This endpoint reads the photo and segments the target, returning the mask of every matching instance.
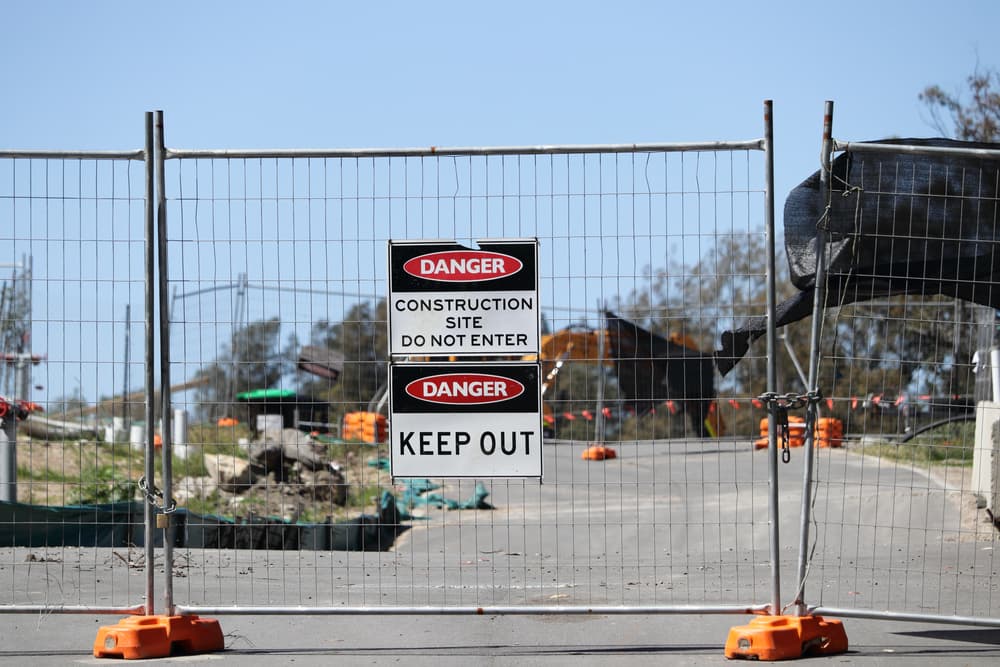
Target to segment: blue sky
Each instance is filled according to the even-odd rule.
[[[958,91],[978,60],[984,67],[1000,63],[1000,45],[994,37],[1000,6],[988,0],[950,2],[718,2],[319,2],[59,2],[36,0],[7,2],[0,9],[5,34],[0,43],[6,104],[0,105],[0,145],[11,148],[139,148],[144,110],[165,110],[168,144],[177,147],[332,147],[631,142],[753,138],[761,134],[761,101],[774,99],[777,149],[783,153],[815,157],[824,100],[836,101],[835,135],[852,139],[932,134],[916,95],[929,83]],[[799,161],[778,159],[779,169],[793,169]],[[783,182],[799,175],[780,173]]]
[[[834,136],[846,140],[935,135],[917,95],[929,83],[960,93],[972,69],[1000,67],[1000,4],[988,0],[941,3],[893,1],[799,2],[477,2],[66,2],[17,0],[0,5],[3,104],[0,108],[0,147],[32,149],[130,149],[142,147],[144,111],[164,110],[167,145],[176,148],[330,148],[662,142],[750,139],[762,136],[762,101],[774,100],[777,211],[789,190],[818,167],[824,100],[835,101]]]

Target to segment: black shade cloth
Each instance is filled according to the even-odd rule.
[[[825,204],[820,189],[820,172],[812,174],[789,194],[784,209],[784,232],[791,282],[800,292],[776,306],[776,327],[796,322],[812,314],[816,272],[817,225],[827,225],[828,284],[823,308],[906,294],[949,296],[1000,309],[1000,290],[994,289],[1000,275],[1000,257],[994,257],[997,245],[997,193],[1000,180],[1000,160],[972,155],[914,155],[901,146],[921,146],[966,149],[1000,149],[1000,145],[939,139],[893,139],[877,143],[901,145],[899,152],[883,153],[844,152],[832,164],[830,214],[824,219]],[[735,330],[723,332],[715,360],[720,372],[725,376],[746,353],[751,343],[766,332],[766,317],[754,317]]]
[[[714,373],[711,355],[679,344],[644,329],[606,310],[605,318],[608,334],[608,355],[613,361],[619,387],[625,397],[624,405],[638,414],[646,414],[668,400],[673,400],[689,416],[696,431],[704,437],[709,436],[705,423],[711,403],[715,396]]]

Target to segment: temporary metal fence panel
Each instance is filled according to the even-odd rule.
[[[145,150],[125,152],[0,151],[0,333],[3,356],[0,368],[0,420],[4,422],[2,498],[0,504],[0,611],[76,611],[125,613],[146,610],[153,568],[146,567],[153,551],[146,530],[147,511],[136,481],[147,472],[145,361],[146,340],[142,325],[153,266],[146,262],[146,234],[153,217],[149,202],[152,163]]]
[[[173,603],[183,613],[336,613],[605,611],[742,612],[767,605],[775,588],[769,538],[769,459],[748,444],[765,414],[753,399],[765,390],[764,353],[757,351],[723,381],[713,370],[713,352],[720,333],[746,317],[765,315],[767,165],[764,140],[700,144],[326,151],[164,151],[169,365],[172,416],[182,416],[187,432],[168,435],[173,457]],[[544,479],[393,479],[389,473],[384,394],[386,375],[387,241],[445,238],[473,246],[478,239],[538,239],[545,416]]]
[[[842,446],[813,448],[813,463],[806,471],[812,499],[802,527],[807,537],[800,597],[808,606],[825,615],[918,619],[1000,626],[999,533],[972,476],[975,447],[994,452],[996,436],[985,422],[985,438],[975,441],[977,415],[984,429],[984,412],[975,408],[975,373],[990,373],[989,350],[995,330],[995,232],[1000,164],[1000,151],[959,149],[952,143],[903,140],[886,144],[837,143],[839,154],[830,173],[832,197],[818,228],[828,234],[827,306],[822,317],[823,334],[819,346],[819,415],[842,424]],[[791,211],[786,207],[785,226],[788,239]]]
[[[993,148],[911,140],[859,145],[825,140],[838,159],[791,194],[784,219],[791,282],[803,292],[776,309],[787,335],[765,326],[775,301],[771,140],[677,144],[428,149],[207,151],[165,149],[162,120],[147,114],[146,149],[129,152],[0,151],[0,420],[0,581],[0,612],[155,613],[156,562],[163,563],[164,605],[169,613],[736,613],[794,608],[799,613],[1000,625],[997,542],[1000,357],[995,348],[994,255],[1000,156]],[[537,239],[542,332],[539,362],[545,430],[542,479],[393,479],[389,461],[387,311],[412,305],[388,301],[388,242],[445,239],[469,245],[496,239]],[[457,455],[448,438],[421,446],[421,454]],[[779,421],[806,405],[806,424],[791,419],[778,439]],[[812,337],[805,335],[814,288],[819,297]],[[794,460],[800,443],[805,474],[776,460]],[[812,338],[808,369],[802,366],[803,341]],[[767,350],[748,342],[768,333]]]

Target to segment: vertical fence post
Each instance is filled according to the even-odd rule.
[[[818,375],[823,314],[826,298],[826,265],[827,221],[824,214],[816,228],[816,264],[815,287],[810,340],[810,356],[808,374],[803,484],[801,497],[800,532],[796,594],[794,602],[796,615],[801,616],[806,613],[804,594],[806,572],[808,565],[808,549],[813,473],[815,454],[815,429],[817,422],[819,403]],[[831,189],[830,185],[832,156],[832,133],[833,101],[827,101],[825,105],[820,177],[820,188],[821,200],[829,203]]]
[[[595,441],[600,445],[604,444],[606,430],[604,417],[605,385],[605,372],[604,361],[606,353],[606,329],[604,313],[606,309],[602,299],[597,302],[598,321],[599,325],[598,332],[598,349],[597,356],[598,380],[595,415]]]
[[[94,646],[94,656],[100,658],[115,657],[129,659],[166,658],[179,648],[190,655],[224,650],[224,640],[219,622],[192,614],[177,616],[173,597],[173,565],[172,484],[169,373],[169,314],[166,231],[165,158],[162,111],[146,113],[146,277],[146,445],[144,489],[146,497],[145,507],[146,599],[145,616],[125,618],[116,625],[100,627]],[[161,430],[163,465],[163,491],[157,491],[154,481],[155,468],[154,427],[155,422],[154,323],[158,324],[160,332],[161,412]],[[163,529],[165,615],[154,616],[154,529]],[[155,498],[162,496],[162,507],[157,507]],[[156,150],[154,162],[154,124]],[[152,208],[156,196],[156,213]]]
[[[154,362],[155,336],[154,328],[155,316],[154,308],[155,256],[154,174],[153,145],[154,133],[152,112],[146,112],[145,119],[145,279],[145,416],[146,427],[145,440],[144,477],[147,485],[152,484],[155,475],[154,456],[154,435],[152,426],[155,419],[154,395],[155,387]],[[146,590],[145,615],[153,615],[155,586],[154,563],[155,506],[147,500],[144,504],[145,529],[144,533]]]
[[[765,137],[765,211],[766,251],[766,293],[767,323],[766,338],[767,364],[767,392],[775,394],[777,383],[776,360],[777,342],[776,338],[775,233],[774,215],[773,156],[773,131],[772,100],[764,102]],[[776,435],[777,431],[776,404],[772,401],[769,405],[768,453],[769,481],[770,559],[772,568],[770,611],[772,615],[780,613],[781,602],[778,476]]]
[[[765,101],[766,194],[767,270],[767,392],[768,398],[769,509],[773,592],[768,616],[754,618],[748,625],[731,628],[724,652],[727,658],[751,658],[763,660],[776,660],[797,658],[807,654],[822,655],[847,652],[848,644],[846,634],[840,621],[828,621],[818,616],[804,616],[802,607],[795,617],[783,616],[781,603],[778,476],[777,453],[777,437],[778,411],[788,409],[776,392],[776,371],[777,335],[776,331],[775,242],[773,184],[773,127],[770,101]],[[818,231],[817,242],[817,289],[815,294],[813,328],[813,344],[810,367],[810,388],[815,385],[819,329],[817,312],[821,314],[823,294],[820,289],[822,259],[825,236]],[[812,445],[811,428],[807,418],[806,454],[808,471],[811,464]],[[828,102],[826,134],[829,138],[829,120],[832,116],[832,103]],[[803,579],[800,559],[799,589],[801,593]],[[808,403],[809,410],[815,410],[815,401]],[[803,507],[809,506],[804,493]]]
[[[159,109],[155,112],[156,120],[157,237],[158,259],[158,279],[160,354],[161,428],[163,483],[163,543],[165,576],[164,581],[164,602],[167,615],[174,615],[173,584],[173,538],[176,528],[172,519],[172,511],[174,507],[172,491],[172,430],[170,421],[172,416],[170,387],[169,296],[168,277],[166,196],[165,191],[165,154],[163,112]]]

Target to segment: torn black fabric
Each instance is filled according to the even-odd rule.
[[[715,394],[712,356],[679,344],[644,329],[606,310],[605,318],[608,334],[608,355],[613,361],[619,387],[625,397],[625,407],[639,414],[646,414],[668,400],[673,400],[689,416],[696,431],[704,437],[710,436],[704,422]]]
[[[945,295],[1000,309],[1000,257],[997,253],[998,189],[1000,182],[1000,160],[974,155],[919,155],[910,153],[904,146],[997,150],[1000,145],[939,139],[896,139],[877,142],[901,146],[899,152],[883,153],[844,152],[834,160],[831,173],[831,202],[827,216],[820,188],[820,172],[812,174],[789,194],[784,207],[784,232],[791,282],[800,292],[776,307],[777,328],[811,316],[816,283],[818,225],[825,225],[828,235],[825,250],[828,262],[825,308],[898,295]],[[751,343],[766,333],[766,317],[754,317],[735,330],[723,332],[720,349],[716,351],[716,364],[722,376],[728,373],[747,352]]]

